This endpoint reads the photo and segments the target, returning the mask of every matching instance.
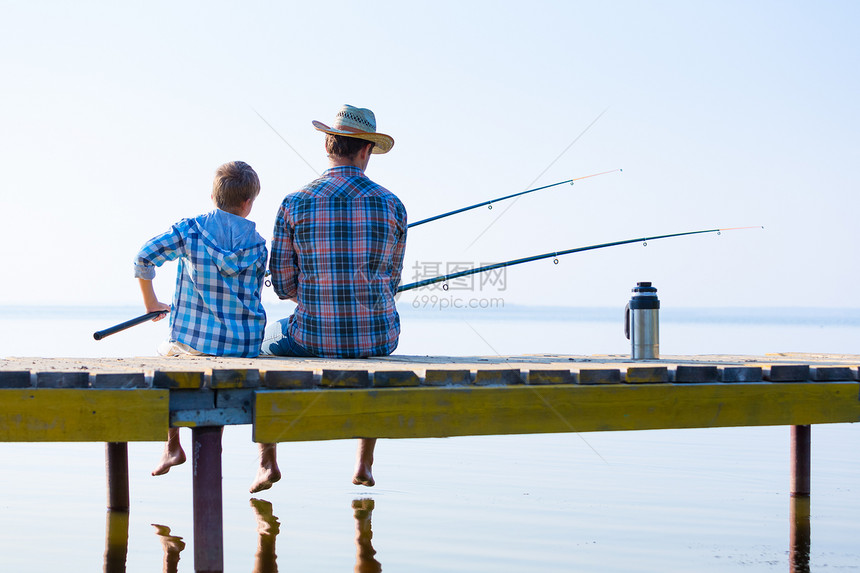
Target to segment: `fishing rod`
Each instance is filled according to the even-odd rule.
[[[470,210],[487,205],[492,209],[492,204],[498,202],[545,189],[568,183],[572,185],[576,181],[615,172],[620,172],[623,170],[619,168],[563,181],[556,183],[524,191],[493,199],[434,216],[412,223],[408,224],[407,228],[411,228],[426,223]]]
[[[95,332],[93,335],[94,339],[98,341],[106,337],[151,320],[167,313],[168,311],[155,311],[139,316],[135,318],[100,331]]]
[[[647,247],[647,241],[690,235],[709,233],[715,233],[720,234],[725,231],[759,228],[759,225],[749,227],[741,227],[692,231],[669,234],[651,236],[586,246],[512,260],[457,272],[411,283],[398,288],[396,292],[402,292],[429,285],[479,273],[554,257],[556,265],[558,262],[557,257],[574,253],[640,242]]]

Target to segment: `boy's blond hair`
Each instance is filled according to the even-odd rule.
[[[216,205],[219,209],[230,212],[241,207],[246,200],[255,198],[259,195],[261,187],[258,176],[252,167],[243,161],[233,161],[222,165],[216,170],[212,195]]]

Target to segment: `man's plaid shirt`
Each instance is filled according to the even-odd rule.
[[[396,348],[400,331],[399,317],[395,304],[396,289],[400,280],[406,243],[407,217],[405,208],[397,197],[368,178],[360,169],[348,165],[330,168],[318,179],[284,199],[277,215],[271,249],[270,267],[275,291],[281,299],[295,299],[297,308],[289,320],[289,335],[302,346],[319,357],[360,357],[388,355]]]
[[[170,230],[146,243],[135,260],[135,277],[147,279],[155,278],[155,267],[179,258],[176,286],[170,319],[171,340],[183,343],[204,354],[222,356],[255,357],[259,355],[266,319],[261,299],[267,254],[265,240],[257,233],[253,221],[217,209],[209,213],[175,223]]]

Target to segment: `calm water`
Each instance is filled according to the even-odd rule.
[[[256,453],[248,427],[229,427],[224,434],[225,567],[227,571],[495,571],[784,571],[789,569],[788,427],[740,428],[381,441],[377,448],[374,489],[350,485],[355,443],[351,441],[281,444],[278,453],[284,479],[255,500],[246,491],[253,477]],[[106,528],[103,444],[0,444],[5,458],[0,514],[0,571],[93,571],[105,568]],[[550,309],[518,308],[456,312],[406,308],[400,353],[474,355],[521,353],[621,354],[628,352],[617,309]],[[661,315],[662,354],[804,352],[860,353],[860,310],[731,310],[664,310]],[[813,426],[813,457],[810,570],[860,571],[860,426],[841,424]],[[156,479],[148,475],[162,448],[160,443],[130,443],[131,503],[126,571],[163,571],[166,559],[181,571],[193,572],[190,463]],[[139,314],[138,307],[101,309],[0,309],[0,356],[125,356],[150,354],[165,332],[163,325],[147,324],[96,343],[91,332]],[[190,434],[183,430],[182,441],[189,451]]]

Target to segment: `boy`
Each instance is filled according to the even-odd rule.
[[[247,163],[236,161],[221,165],[216,171],[211,198],[217,208],[211,212],[175,223],[169,230],[146,243],[135,259],[135,275],[138,279],[147,312],[163,310],[170,312],[170,339],[159,346],[158,353],[165,356],[195,355],[255,357],[259,354],[266,318],[261,299],[267,255],[265,241],[247,218],[260,189],[259,177]],[[152,280],[157,266],[179,258],[173,307],[159,301],[154,291]],[[273,444],[259,444],[261,454],[260,467],[250,492],[266,489],[281,478]],[[179,440],[179,428],[170,428],[164,452],[152,475],[166,474],[171,467],[184,463],[186,457]]]

